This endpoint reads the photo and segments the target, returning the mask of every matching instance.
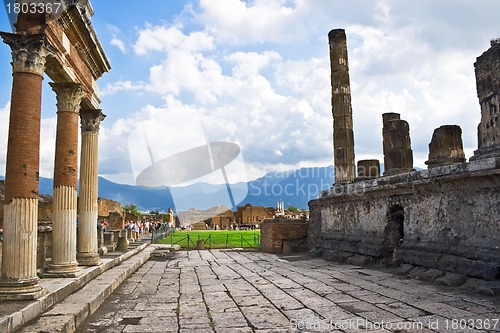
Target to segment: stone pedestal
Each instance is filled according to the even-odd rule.
[[[127,236],[120,236],[119,238],[118,236],[117,246],[117,250],[123,251],[127,251],[129,243],[126,237]]]
[[[383,113],[383,143],[385,176],[392,175],[414,171],[413,166],[413,158],[411,146],[411,142],[409,132],[409,126],[407,122],[400,119],[400,115],[396,113]]]
[[[378,160],[374,159],[370,159],[366,160],[362,160],[358,161],[357,168],[358,174],[356,180],[359,181],[377,178],[380,177],[380,164]]]
[[[100,123],[105,117],[101,110],[95,109],[82,109],[80,112],[81,120],[82,140],[81,157],[80,180],[79,215],[78,240],[78,249],[77,258],[80,265],[100,265],[100,260],[98,250],[99,245],[97,229],[98,211],[98,136]]]
[[[461,138],[462,132],[460,126],[454,125],[444,125],[434,130],[433,136],[430,144],[429,145],[429,159],[425,162],[429,168],[452,164],[465,162],[466,161],[463,149],[462,136]]]
[[[334,29],[328,34],[330,50],[331,80],[332,92],[332,103],[333,125],[334,148],[335,184],[343,184],[353,182],[355,177],[355,165],[354,142],[351,99],[346,36],[344,29]]]
[[[37,232],[39,159],[41,104],[42,83],[45,66],[45,60],[49,46],[45,34],[23,35],[0,33],[2,40],[11,47],[12,53],[13,80],[12,89],[6,164],[5,187],[5,204],[3,214],[3,228],[2,261],[0,280],[0,300],[26,300],[39,298],[46,291],[38,284],[37,267]]]
[[[46,267],[47,256],[51,257],[51,253],[52,252],[48,253],[48,248],[51,247],[51,239],[52,225],[50,221],[38,221],[38,229],[37,252],[37,272],[41,274],[45,273]]]
[[[475,66],[477,93],[481,110],[481,121],[478,127],[478,149],[474,152],[474,156],[470,158],[471,161],[481,159],[493,157],[500,157],[500,57],[500,39],[495,39],[491,41],[491,47],[479,57],[474,65]]]

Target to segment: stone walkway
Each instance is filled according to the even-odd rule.
[[[275,255],[258,252],[244,252],[217,250],[175,252],[169,259],[148,261],[113,293],[99,309],[80,326],[78,332],[175,332],[182,333],[323,332],[500,332],[500,304],[498,298],[466,294],[457,289],[448,289],[415,280],[401,278],[385,272],[349,265],[337,264],[321,259],[298,258],[285,260]],[[472,324],[483,330],[467,328]]]

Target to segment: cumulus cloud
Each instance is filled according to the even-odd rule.
[[[118,48],[121,52],[121,53],[126,54],[127,52],[127,48],[124,41],[120,38],[121,31],[118,27],[111,25],[107,25],[107,29],[109,33],[110,33],[112,37],[110,41],[110,44]]]
[[[45,118],[41,120],[41,127],[40,164],[40,176],[51,178],[53,177],[55,149],[56,118]],[[10,110],[10,101],[2,108],[0,108],[0,174],[4,176],[6,168],[6,162],[7,146]]]
[[[485,11],[464,1],[425,1],[411,3],[392,0],[372,2],[353,0],[348,4],[327,0],[258,0],[250,1],[228,0],[200,0],[198,5],[190,7],[191,17],[172,24],[146,24],[138,30],[132,50],[139,61],[149,61],[149,75],[135,81],[118,81],[105,86],[103,95],[121,91],[147,92],[164,98],[165,105],[150,105],[146,102],[138,113],[120,120],[103,131],[104,155],[118,149],[125,154],[140,154],[128,151],[135,145],[126,145],[128,135],[138,126],[154,127],[151,138],[161,151],[171,149],[169,143],[156,139],[154,133],[174,127],[180,139],[194,129],[180,130],[167,121],[157,121],[177,112],[199,117],[207,141],[230,141],[240,145],[247,164],[247,173],[253,177],[264,171],[332,163],[332,130],[330,73],[327,34],[331,28],[344,27],[347,33],[357,159],[382,157],[382,113],[397,112],[409,122],[416,166],[423,167],[433,129],[445,124],[459,124],[463,130],[464,146],[469,157],[477,145],[476,128],[480,115],[475,89],[473,62],[488,46],[489,37],[498,29],[494,26],[493,10]],[[121,159],[119,171],[104,157],[109,166],[106,172],[121,174],[134,167],[127,161]],[[498,8],[500,3],[490,1],[490,6]],[[450,10],[454,12],[453,17],[445,13]]]

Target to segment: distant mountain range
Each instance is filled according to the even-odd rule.
[[[231,201],[226,184],[216,184],[198,183],[183,187],[146,187],[118,184],[99,176],[99,197],[119,201],[122,205],[135,204],[142,211],[158,210],[165,211],[169,208],[174,208],[178,211],[192,208],[201,209],[207,209],[214,206],[223,205],[229,206],[250,204],[271,207],[275,207],[279,200],[285,201],[285,207],[292,205],[299,208],[307,208],[308,201],[317,197],[321,191],[329,188],[333,182],[333,165],[328,167],[306,168],[288,172],[279,172],[269,173],[258,179],[245,183],[230,184],[230,189],[235,200]],[[41,194],[53,194],[53,179],[40,177],[39,190]]]
[[[322,167],[302,168],[294,171],[269,173],[258,179],[245,183],[230,184],[229,191],[227,184],[216,184],[198,183],[183,187],[146,187],[118,184],[103,178],[99,176],[99,197],[119,201],[122,205],[131,204],[137,205],[140,210],[145,211],[157,210],[165,211],[169,208],[174,208],[178,211],[194,208],[199,209],[206,209],[219,205],[224,205],[228,206],[249,204],[270,207],[275,207],[278,201],[284,201],[286,208],[291,205],[300,208],[308,209],[308,201],[318,197],[322,191],[331,187],[334,181],[334,175],[333,166]],[[53,183],[52,179],[40,178],[40,194],[52,194]],[[234,199],[232,201],[228,193],[232,194]]]

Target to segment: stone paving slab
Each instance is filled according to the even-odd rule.
[[[77,332],[87,333],[114,332],[190,332],[230,333],[361,332],[500,332],[500,299],[467,293],[461,289],[445,287],[405,278],[385,272],[353,265],[337,264],[317,258],[313,259],[288,261],[283,257],[265,253],[215,250],[178,252],[167,260],[150,260],[118,288],[101,307],[78,328]],[[476,329],[459,327],[464,324],[473,323]]]
[[[15,332],[21,326],[35,319],[59,302],[66,299],[73,299],[73,303],[82,303],[81,307],[69,309],[56,305],[51,311],[59,312],[57,318],[47,319],[41,319],[41,327],[46,327],[45,322],[52,323],[56,326],[66,327],[63,331],[74,331],[77,325],[88,316],[89,311],[94,310],[102,303],[90,302],[83,303],[81,299],[75,299],[71,293],[81,288],[89,292],[79,293],[86,299],[89,294],[100,294],[103,301],[125,278],[123,270],[127,265],[121,265],[131,257],[140,253],[148,246],[149,242],[134,243],[127,252],[116,252],[101,259],[102,265],[90,267],[81,267],[81,274],[74,278],[41,278],[39,284],[46,290],[46,294],[37,300],[4,302],[0,306],[0,333],[6,333]],[[92,289],[88,289],[92,280],[105,281]],[[117,280],[109,276],[109,272],[113,267],[117,267],[112,273],[122,277]],[[133,262],[138,261],[134,258]]]

